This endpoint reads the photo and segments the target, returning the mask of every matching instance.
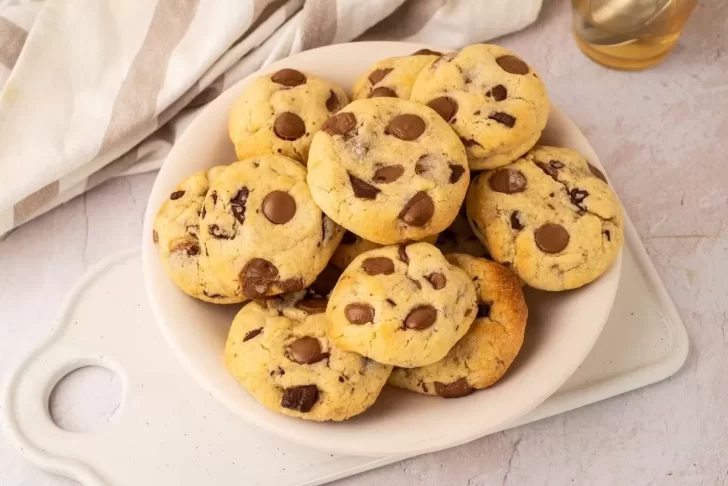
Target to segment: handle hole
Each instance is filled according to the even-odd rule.
[[[60,379],[53,388],[50,394],[48,406],[49,413],[55,425],[66,431],[73,432],[89,432],[111,421],[123,401],[123,390],[121,377],[114,371],[102,366],[90,365],[78,368],[69,372]]]

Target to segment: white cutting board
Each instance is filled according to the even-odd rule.
[[[274,485],[279,486],[320,484],[404,459],[400,457],[369,458],[329,454],[292,444],[255,428],[235,416],[209,396],[185,373],[155,326],[144,292],[140,252],[134,251],[109,258],[95,267],[71,292],[46,343],[32,353],[15,372],[4,395],[3,429],[25,458],[40,467],[75,479],[87,486],[105,485],[124,486]],[[584,363],[559,391],[512,427],[551,416],[664,379],[680,369],[688,352],[687,334],[679,316],[637,236],[631,222],[627,221],[623,268],[616,300],[605,329]],[[121,375],[123,387],[122,403],[108,423],[88,434],[63,431],[52,422],[48,412],[48,397],[55,384],[70,371],[88,365],[105,366]]]

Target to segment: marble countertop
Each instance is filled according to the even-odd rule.
[[[453,449],[425,455],[341,481],[337,485],[397,485],[416,481],[420,486],[451,485],[626,485],[728,485],[728,230],[728,2],[701,1],[673,54],[661,65],[646,72],[628,73],[607,70],[582,57],[570,36],[570,5],[564,0],[547,0],[535,26],[497,41],[517,51],[534,64],[547,83],[553,101],[579,125],[597,151],[660,274],[680,310],[691,339],[690,354],[684,367],[672,378],[652,386],[529,425],[502,432]],[[0,381],[47,334],[66,291],[92,264],[109,255],[139,245],[144,209],[155,175],[145,174],[112,181],[9,234],[0,245]],[[0,485],[66,486],[78,483],[35,469],[0,437]]]

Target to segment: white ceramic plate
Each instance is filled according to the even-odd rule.
[[[594,344],[606,321],[615,296],[621,267],[621,256],[599,280],[578,290],[560,293],[549,293],[527,290],[527,297],[530,313],[525,344],[518,358],[505,377],[492,387],[463,398],[446,400],[386,387],[374,406],[362,415],[341,423],[316,423],[279,415],[260,406],[226,371],[222,358],[228,328],[239,306],[217,306],[203,303],[183,294],[165,275],[151,237],[154,218],[158,209],[180,180],[193,172],[236,160],[233,147],[228,138],[227,119],[229,109],[250,80],[262,73],[256,73],[228,90],[204,109],[176,143],[160,172],[151,193],[145,218],[143,245],[143,265],[148,298],[162,332],[186,369],[204,389],[234,413],[256,425],[301,444],[342,454],[377,456],[423,453],[455,446],[485,435],[514,421],[534,408],[560,387],[577,368]],[[349,88],[360,73],[381,58],[409,54],[421,48],[441,49],[423,45],[388,42],[370,42],[335,45],[301,53],[270,65],[264,71],[269,72],[288,67],[310,72]],[[602,167],[593,150],[575,125],[559,109],[553,108],[543,139],[547,143],[573,148],[581,152],[597,167]]]

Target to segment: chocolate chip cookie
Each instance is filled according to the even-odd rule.
[[[457,132],[466,148],[471,170],[489,169],[505,165],[521,156],[534,146],[546,124],[550,106],[545,86],[534,70],[514,53],[500,46],[484,44],[476,44],[442,56],[421,71],[412,89],[411,100],[426,104],[436,110]]]
[[[528,312],[518,277],[506,268],[494,262],[464,254],[452,254],[447,256],[448,261],[464,270],[474,283],[478,300],[477,315],[468,332],[449,352],[445,358],[428,366],[408,369],[396,368],[390,377],[389,384],[420,393],[441,396],[445,398],[457,398],[492,385],[503,376],[518,354],[523,342]]]
[[[300,290],[310,285],[326,265],[343,235],[343,230],[322,212],[313,200],[306,182],[306,168],[294,160],[283,156],[271,155],[251,158],[230,165],[222,176],[212,183],[201,211],[200,240],[213,272],[231,295],[257,298]]]
[[[332,256],[331,263],[342,270],[346,269],[351,262],[358,256],[363,253],[370,250],[383,247],[382,245],[369,241],[357,236],[351,232],[347,231],[342,239],[340,244]],[[433,244],[438,239],[438,235],[433,235],[421,240]]]
[[[344,90],[328,80],[292,69],[283,69],[258,78],[250,84],[234,104],[229,117],[229,135],[235,146],[236,154],[240,160],[253,156],[272,154],[282,154],[305,164],[308,157],[309,146],[313,135],[329,116],[348,104],[348,98]]]
[[[442,53],[424,49],[405,57],[394,57],[381,60],[365,72],[355,83],[353,89],[353,99],[360,99],[378,97],[394,97],[404,99],[409,99],[413,84],[422,69],[439,57]]]
[[[242,302],[244,297],[228,292],[220,283],[210,268],[207,257],[202,251],[199,239],[200,224],[200,212],[210,183],[218,178],[227,167],[219,166],[206,171],[200,171],[184,179],[169,196],[160,209],[154,221],[153,240],[158,250],[165,271],[172,281],[182,290],[189,295],[207,302],[226,304]]]
[[[505,167],[481,173],[472,184],[467,197],[467,211],[476,235],[484,241],[495,261],[508,265],[530,286],[541,289],[555,291],[577,288],[597,279],[615,260],[623,243],[623,219],[619,201],[606,182],[603,174],[578,153],[570,149],[550,147],[536,147],[522,158]]]
[[[438,235],[435,245],[439,249],[446,255],[453,253],[463,253],[479,257],[489,257],[488,251],[473,232],[465,214],[465,205],[463,205],[458,215],[451,225]]]
[[[374,403],[391,372],[392,367],[374,362],[355,353],[340,350],[327,336],[326,300],[319,298],[303,298],[303,291],[270,300],[263,303],[249,302],[235,317],[225,346],[224,361],[227,369],[254,398],[267,408],[286,415],[317,421],[340,421],[362,413]]]
[[[463,270],[449,263],[437,248],[427,243],[416,243],[408,245],[388,246],[360,254],[343,273],[330,297],[327,313],[329,320],[329,337],[342,349],[359,353],[381,363],[404,367],[423,366],[441,360],[461,337],[466,333],[477,313],[475,290],[470,279]]]
[[[343,110],[327,120],[312,142],[308,166],[308,182],[315,201],[333,220],[358,236],[378,244],[390,244],[422,239],[445,229],[456,216],[469,182],[469,173],[465,151],[457,136],[435,111],[420,104],[394,98],[373,98],[354,101]]]

